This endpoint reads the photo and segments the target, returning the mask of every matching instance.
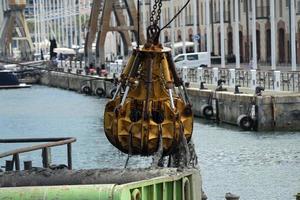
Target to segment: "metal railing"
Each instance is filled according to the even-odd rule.
[[[251,83],[250,84],[251,79],[251,75],[250,75],[249,71],[241,70],[236,70],[235,75],[236,78],[235,79],[237,85],[241,85],[241,87],[249,87]]]
[[[300,92],[300,72],[284,72],[282,73],[281,74],[281,86],[283,91],[291,91]]]
[[[256,80],[257,78],[257,83],[260,87],[261,86],[266,89],[273,90],[274,88],[274,75],[272,71],[257,71],[257,75]]]
[[[12,171],[14,166],[15,166],[15,170],[20,170],[20,154],[40,150],[42,150],[42,159],[43,167],[47,169],[50,165],[50,148],[65,145],[67,145],[67,157],[68,169],[72,169],[72,143],[76,142],[76,138],[69,137],[71,138],[37,138],[15,139],[0,139],[0,144],[6,144],[27,143],[42,143],[46,142],[48,143],[25,147],[16,149],[2,153],[0,153],[0,159],[3,158],[11,156],[13,157],[12,160],[8,160],[6,161],[6,165],[5,167],[6,171]],[[25,161],[24,164],[25,166]]]
[[[281,72],[280,71],[276,81],[275,71],[257,70],[253,75],[253,71],[241,69],[234,69],[234,75],[230,74],[230,69],[226,68],[222,69],[223,68],[218,68],[218,73],[216,76],[214,73],[213,68],[202,68],[202,74],[200,75],[197,68],[187,68],[186,77],[184,81],[193,83],[200,82],[204,82],[207,84],[216,84],[215,76],[219,80],[221,79],[225,81],[225,85],[232,86],[233,78],[235,85],[240,85],[241,87],[252,88],[253,85],[262,87],[268,90],[286,91],[295,92],[300,92],[300,71],[287,71]],[[183,68],[177,70],[179,76],[184,79],[184,75]]]

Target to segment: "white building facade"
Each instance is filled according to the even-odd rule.
[[[247,63],[254,59],[261,64],[271,64],[272,58],[272,49],[274,49],[274,54],[276,65],[287,65],[292,63],[293,58],[300,64],[300,0],[272,0],[192,0],[185,10],[175,21],[173,25],[164,30],[162,38],[163,42],[178,41],[182,40],[195,42],[197,45],[196,49],[200,51],[207,51],[208,44],[207,39],[209,39],[209,47],[213,55],[222,55],[222,42],[224,45],[225,57],[227,61],[235,57],[237,48],[239,49],[240,61]],[[186,3],[181,0],[170,0],[168,1],[163,1],[162,16],[161,24],[165,25],[176,12]],[[149,10],[146,10],[146,19],[149,19]],[[234,17],[237,17],[239,22],[237,25]],[[208,29],[211,34],[207,38]],[[252,43],[256,37],[256,45]],[[252,21],[254,13],[256,18]],[[207,25],[209,16],[209,29]],[[295,56],[293,56],[293,47],[295,52]],[[223,2],[223,6],[220,6],[220,2]],[[275,28],[272,30],[272,23]],[[257,49],[255,54],[253,49]],[[274,11],[272,16],[272,7]],[[274,38],[272,43],[272,34]],[[209,2],[209,6],[205,5]],[[222,18],[221,13],[224,13]],[[223,32],[221,27],[224,27]],[[237,16],[234,14],[238,12]]]

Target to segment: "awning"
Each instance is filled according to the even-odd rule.
[[[67,55],[75,55],[76,53],[74,49],[66,48],[55,48],[54,51],[55,53]]]

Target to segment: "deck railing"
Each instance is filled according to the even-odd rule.
[[[0,143],[4,144],[29,143],[44,143],[46,144],[41,144],[28,147],[19,148],[14,150],[1,153],[0,154],[0,159],[3,158],[7,157],[12,156],[12,160],[7,160],[6,163],[5,170],[8,171],[12,171],[15,165],[15,170],[20,170],[20,157],[19,155],[23,153],[34,152],[32,151],[42,150],[42,159],[43,167],[47,169],[50,165],[51,147],[55,147],[65,145],[67,145],[67,157],[68,169],[72,169],[72,145],[76,140],[76,138],[69,137],[71,138],[37,138],[15,139],[0,139]],[[25,169],[29,169],[33,166],[31,166],[31,161],[24,162],[24,165]]]

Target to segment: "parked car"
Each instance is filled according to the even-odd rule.
[[[207,67],[209,63],[209,56],[208,52],[198,52],[196,53],[192,53],[180,54],[174,57],[174,61],[177,68],[187,67],[192,68],[203,67]]]

